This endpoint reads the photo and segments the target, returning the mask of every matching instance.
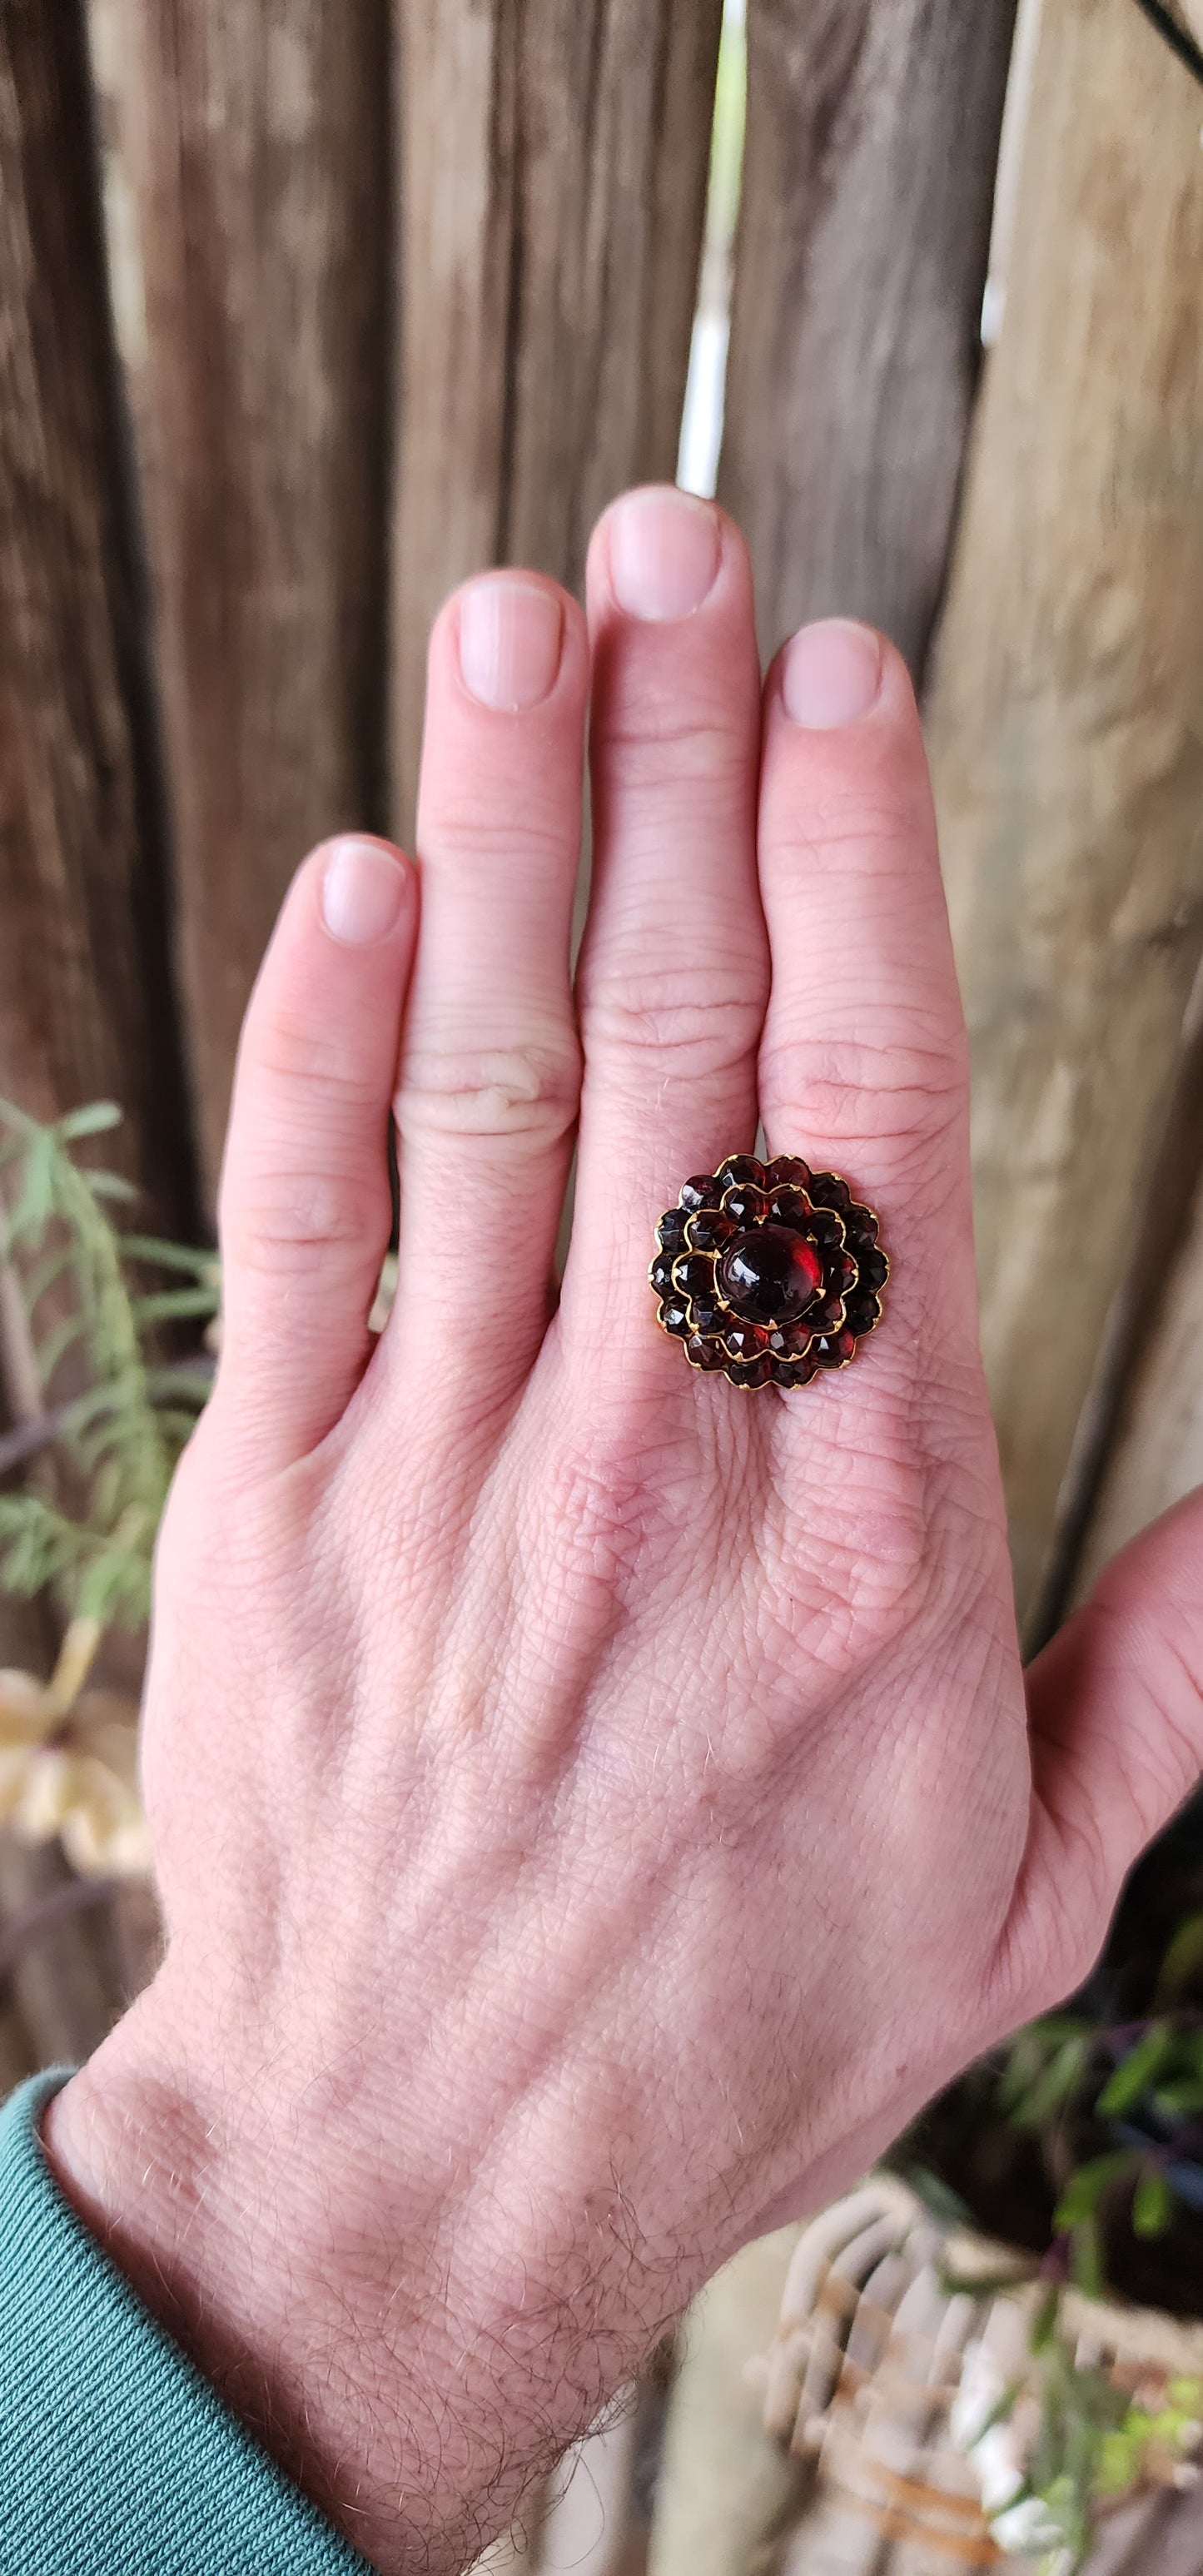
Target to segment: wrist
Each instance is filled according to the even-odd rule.
[[[41,2126],[45,2153],[60,2189],[152,2315],[213,2385],[222,2400],[298,2484],[345,2528],[327,2473],[325,2447],[309,2443],[301,2457],[302,2380],[313,2375],[319,2303],[305,2277],[314,2234],[289,2207],[282,2174],[272,2161],[258,2184],[238,2103],[232,2096],[215,2109],[156,2042],[148,1998],[144,1998],[97,2053],[48,2104]]]
[[[147,2307],[266,2450],[376,2567],[400,2571],[415,2561],[453,2576],[511,2519],[527,2489],[638,2363],[652,2337],[604,2292],[570,2304],[582,2270],[546,2241],[544,2213],[561,2196],[524,2173],[521,2196],[539,2224],[525,2243],[507,2227],[495,2193],[449,2185],[437,2203],[426,2193],[382,2205],[373,2163],[330,2116],[316,2145],[290,2116],[266,2117],[259,2085],[199,2083],[168,2043],[154,1988],[49,2107],[42,2127],[50,2165],[65,2195]]]

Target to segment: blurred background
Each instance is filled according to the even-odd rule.
[[[16,0],[0,14],[0,1090],[19,1113],[0,1180],[10,1221],[0,1283],[8,1596],[0,1594],[0,2077],[85,2054],[152,1964],[156,1930],[130,1767],[143,1595],[114,1565],[153,1539],[154,1481],[204,1387],[213,1200],[238,1022],[296,859],[328,831],[357,823],[410,838],[428,622],[450,586],[485,562],[530,562],[577,587],[592,519],[621,487],[661,476],[722,497],[751,542],[765,657],[803,617],[844,610],[889,629],[923,693],[972,1054],[982,1324],[1010,1512],[1019,1619],[1037,1644],[1119,1543],[1203,1476],[1203,155],[1202,0],[745,0],[659,0]],[[519,2544],[548,2570],[722,2576],[769,2564],[795,2492],[740,2370],[771,2335],[788,2249],[773,2239],[661,2363],[588,2472]],[[137,1505],[66,1409],[135,1358],[166,1444]],[[129,1294],[125,1358],[75,1327],[63,1280],[88,1302],[111,1254],[92,1224],[106,1208],[169,1251],[166,1286]],[[1203,1915],[1203,1828],[1186,1827],[1165,1938]],[[863,2567],[947,2568],[942,2549]],[[68,1173],[108,1171],[81,1211]],[[1203,2254],[1182,2303],[1203,2313]]]

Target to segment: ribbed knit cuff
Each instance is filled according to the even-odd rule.
[[[222,2405],[213,2389],[166,2335],[82,2224],[56,2186],[40,2142],[42,2106],[68,2076],[60,2068],[20,2086],[0,2111],[0,2568],[6,2576],[355,2576],[368,2566],[297,2490]]]

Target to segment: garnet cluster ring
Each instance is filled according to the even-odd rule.
[[[830,1172],[814,1173],[799,1157],[781,1156],[765,1164],[749,1154],[726,1157],[715,1174],[690,1178],[658,1224],[658,1250],[648,1273],[663,1330],[681,1342],[690,1365],[745,1389],[804,1387],[820,1372],[845,1367],[881,1316],[881,1293],[890,1272],[874,1211],[854,1200],[846,1180]]]

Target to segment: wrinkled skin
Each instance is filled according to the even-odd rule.
[[[1191,1503],[1139,1543],[1023,1684],[995,1449],[978,1354],[967,1156],[966,1061],[919,729],[905,670],[881,640],[841,627],[786,650],[760,691],[743,543],[717,511],[652,493],[607,515],[590,554],[589,617],[537,576],[497,576],[449,603],[434,632],[416,868],[376,845],[356,939],[345,854],[317,851],[295,881],[247,1016],[222,1194],[227,1328],[216,1394],[173,1490],[159,1564],[144,1769],[169,1941],[159,1978],[47,2116],[50,2155],[78,2207],[227,2397],[379,2569],[466,2563],[714,2266],[759,2228],[833,2194],[973,2052],[1075,1985],[1096,1953],[1125,1867],[1195,1778],[1200,1744],[1197,1508]],[[753,1144],[759,1114],[770,1146],[844,1172],[879,1211],[894,1270],[883,1323],[849,1370],[784,1398],[698,1377],[658,1329],[645,1276],[657,1217],[687,1176]],[[390,1219],[384,1141],[395,1092],[402,1209],[398,1299],[378,1347],[364,1328]],[[589,688],[596,872],[576,995],[568,964]],[[577,1113],[580,1175],[562,1298],[547,1289]]]

